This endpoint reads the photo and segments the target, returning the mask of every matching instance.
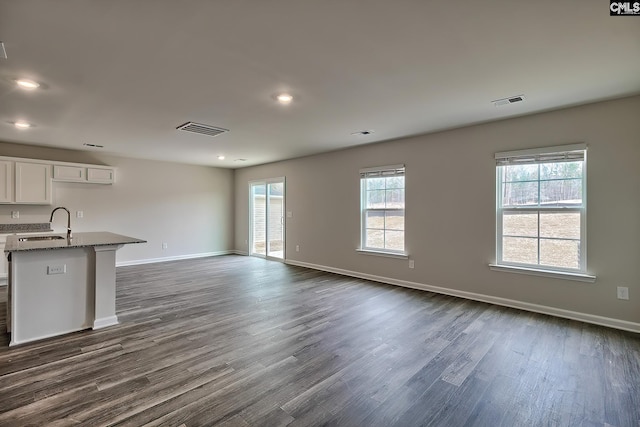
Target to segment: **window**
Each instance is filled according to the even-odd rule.
[[[511,266],[570,273],[586,273],[586,144],[577,144],[568,146],[500,153],[496,153],[497,174],[497,265],[502,266]]]
[[[364,169],[360,171],[361,183],[361,250],[404,255],[405,193],[405,169],[404,164],[384,167]]]

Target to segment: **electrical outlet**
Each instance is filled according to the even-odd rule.
[[[299,252],[300,248],[300,246],[298,245],[296,245],[296,252]]]
[[[413,259],[410,259],[409,262],[409,268],[412,269],[415,267],[415,263]]]
[[[19,217],[19,211],[12,211],[11,214],[11,218],[14,219],[18,219]]]
[[[47,273],[48,275],[61,274],[65,274],[66,272],[66,264],[61,264],[63,265],[51,265],[47,266]]]
[[[292,211],[287,211],[287,218],[292,218]]]
[[[629,291],[628,287],[617,287],[617,298],[623,300],[629,300]]]
[[[77,211],[76,212],[76,218],[83,218],[83,211],[79,210]]]
[[[162,248],[163,250],[168,248],[168,244],[165,242],[162,243]]]

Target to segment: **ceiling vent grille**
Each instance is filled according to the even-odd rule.
[[[177,127],[176,129],[205,135],[213,137],[218,135],[222,133],[228,132],[229,130],[208,125],[192,122],[187,122]]]
[[[511,104],[521,102],[525,99],[524,95],[516,95],[518,96],[513,96],[506,98],[495,100],[491,102],[495,105],[493,106],[499,106]]]

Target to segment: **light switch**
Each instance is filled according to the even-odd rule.
[[[77,211],[76,212],[76,217],[79,218],[83,218],[83,211],[79,210]]]

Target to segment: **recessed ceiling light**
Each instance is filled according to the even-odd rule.
[[[14,126],[19,129],[27,129],[35,126],[25,121],[18,121],[14,123]]]
[[[18,79],[17,81],[16,79],[16,84],[21,88],[27,90],[32,90],[37,89],[40,85],[40,84],[34,81],[25,79]]]
[[[225,156],[224,155],[220,155],[216,158],[218,158],[218,160],[224,160],[225,158]]]
[[[289,104],[293,100],[293,96],[287,93],[281,93],[276,96],[277,101],[282,104]]]

